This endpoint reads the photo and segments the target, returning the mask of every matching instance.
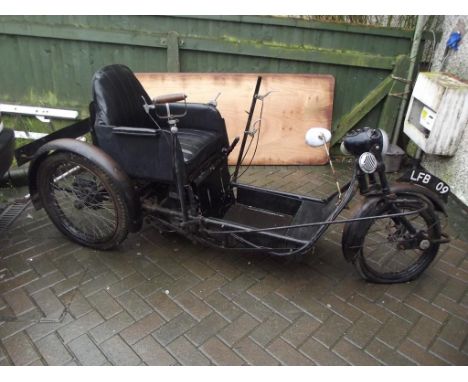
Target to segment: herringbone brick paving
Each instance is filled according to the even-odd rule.
[[[301,261],[290,261],[263,255],[235,254],[204,248],[177,236],[163,236],[150,226],[131,236],[114,252],[99,252],[80,247],[68,241],[53,227],[43,211],[28,209],[9,231],[0,238],[0,365],[426,365],[468,365],[468,243],[458,240],[444,246],[433,265],[415,282],[397,285],[377,285],[364,282],[341,254],[341,226],[331,226],[312,253]],[[327,167],[252,167],[243,178],[243,182],[296,193],[325,196],[334,191],[334,183]],[[348,165],[338,165],[340,179],[349,176]]]

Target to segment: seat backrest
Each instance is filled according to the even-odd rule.
[[[130,69],[123,65],[115,64],[104,67],[96,72],[92,80],[92,87],[95,116],[95,125],[123,126],[132,127],[154,127],[154,124],[144,110],[142,95],[147,103],[150,104],[151,100],[141,84]]]

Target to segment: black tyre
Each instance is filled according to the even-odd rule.
[[[360,248],[353,264],[364,279],[378,283],[401,283],[415,279],[425,270],[434,259],[438,251],[441,234],[440,223],[431,203],[427,199],[409,196],[405,196],[392,203],[378,203],[365,214],[369,216],[376,216],[400,213],[414,213],[400,218],[384,218],[360,222],[362,228],[353,243]],[[423,205],[430,206],[420,211]]]
[[[115,247],[126,238],[129,228],[129,217],[128,208],[119,187],[115,183],[100,167],[82,156],[69,152],[59,152],[49,156],[40,164],[37,174],[38,191],[42,204],[53,223],[67,237],[79,244],[100,250],[107,250]]]

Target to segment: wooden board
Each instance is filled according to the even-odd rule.
[[[289,74],[263,74],[260,95],[273,91],[263,102],[263,117],[258,135],[260,134],[258,148],[252,163],[261,165],[280,164],[322,165],[328,162],[324,148],[311,148],[305,144],[305,134],[309,127],[323,127],[331,129],[334,87],[334,77],[329,75]],[[151,98],[164,94],[182,92],[188,95],[188,102],[207,103],[221,93],[217,100],[220,113],[224,117],[230,141],[237,136],[241,137],[245,128],[258,74],[206,73],[137,73],[136,75]],[[260,125],[254,122],[259,120],[262,107],[262,102],[258,102],[252,123],[257,129]],[[243,163],[248,164],[255,150],[256,136]],[[236,164],[240,142],[230,156],[229,164]]]

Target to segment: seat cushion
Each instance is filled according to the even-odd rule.
[[[186,129],[179,129],[178,136],[187,170],[189,174],[196,170],[200,170],[200,166],[211,156],[217,152],[221,151],[223,144],[223,140],[221,135],[211,131],[192,129],[184,128]]]

